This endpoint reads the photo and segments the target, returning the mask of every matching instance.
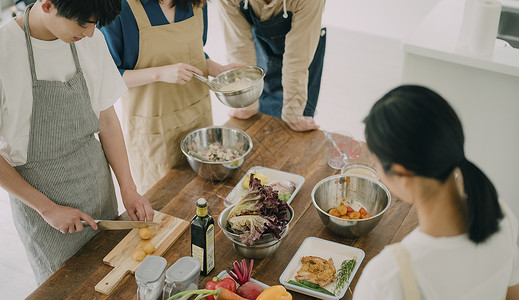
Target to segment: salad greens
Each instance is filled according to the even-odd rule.
[[[299,282],[293,280],[289,280],[288,283],[301,287],[305,288],[322,293],[333,296],[335,296],[335,294],[334,294],[328,290],[320,286],[319,284],[313,283],[309,281],[303,280]]]
[[[270,186],[262,185],[260,180],[254,177],[251,172],[248,191],[229,213],[227,220],[233,233],[240,234],[241,242],[248,246],[252,246],[260,238],[263,233],[272,233],[275,238],[279,239],[282,231],[287,225],[289,220],[288,211],[288,204],[278,198],[278,194]]]
[[[283,201],[288,201],[290,198],[291,197],[291,193],[287,192],[283,193],[279,192],[281,193],[278,193],[278,198]]]

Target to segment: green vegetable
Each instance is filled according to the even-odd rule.
[[[293,281],[295,280],[290,280],[288,283],[305,288],[322,293],[333,296],[335,296],[336,295],[326,289],[315,283],[310,282],[305,280],[299,282]]]
[[[289,192],[284,192],[286,193],[278,193],[278,196],[279,200],[288,201],[290,199],[291,195]]]
[[[345,284],[349,279],[355,267],[356,263],[356,256],[352,259],[343,261],[337,275],[336,286],[335,284],[334,292],[336,293],[340,292],[343,288]]]

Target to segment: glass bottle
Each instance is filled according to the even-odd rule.
[[[200,261],[201,275],[205,276],[209,274],[215,266],[214,255],[215,246],[214,231],[215,231],[213,218],[208,214],[207,207],[207,202],[204,198],[199,198],[196,203],[196,215],[191,222],[191,256]]]

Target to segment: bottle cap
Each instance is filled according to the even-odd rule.
[[[201,207],[206,207],[207,205],[207,201],[203,198],[199,198],[196,203],[196,206]]]

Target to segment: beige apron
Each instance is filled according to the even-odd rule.
[[[194,129],[212,125],[211,101],[208,87],[199,80],[192,80],[185,85],[157,82],[137,87],[130,88],[125,94],[122,101],[124,130],[132,172],[139,192],[144,193],[168,172],[173,167],[183,161],[184,157],[180,149],[181,138]],[[139,30],[139,54],[135,69],[141,69],[179,63],[185,63],[195,66],[207,74],[206,58],[203,49],[203,32],[204,26],[202,8],[193,8],[194,16],[180,22],[157,26],[152,26],[142,5],[139,0],[128,0],[129,5],[136,19]]]

